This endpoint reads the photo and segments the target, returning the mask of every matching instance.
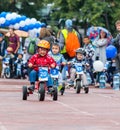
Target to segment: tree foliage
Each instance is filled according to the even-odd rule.
[[[58,8],[59,6],[60,11],[54,11],[56,12],[52,14],[52,18],[55,19],[59,18],[63,18],[68,19],[66,18],[76,19],[77,22],[78,20],[77,24],[81,25],[81,27],[87,28],[89,26],[93,26],[91,25],[98,26],[102,26],[106,28],[111,31],[114,31],[115,29],[114,24],[117,19],[120,19],[120,7],[119,0],[85,0],[74,0],[76,1],[70,0],[52,0],[52,3],[53,1],[55,5],[54,8]],[[49,1],[50,0],[46,1],[49,2]]]
[[[102,26],[106,28],[111,31],[114,31],[115,29],[115,28],[114,24],[116,20],[120,19],[120,7],[119,0],[78,0],[37,0],[19,0],[22,4],[21,3],[21,8],[17,8],[16,5],[16,4],[18,1],[18,0],[0,0],[0,11],[15,11],[28,17],[34,17],[38,19],[39,19],[43,16],[37,14],[37,10],[40,10],[41,8],[49,3],[54,3],[54,5],[51,13],[50,14],[50,20],[53,21],[57,20],[58,22],[61,18],[65,19],[70,18],[75,20],[77,25],[80,26],[82,27],[80,28],[86,28],[93,25],[96,26]],[[30,5],[30,2],[34,2],[34,5]],[[4,6],[5,5],[7,6]]]

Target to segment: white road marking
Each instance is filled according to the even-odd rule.
[[[73,110],[73,112],[81,113],[85,115],[94,117],[94,114],[92,114],[86,111],[82,111],[78,109],[67,104],[63,103],[59,101],[57,101],[55,102],[63,106],[72,110]]]
[[[73,110],[73,112],[81,113],[85,115],[94,117],[94,114],[92,114],[86,111],[80,111],[80,110],[70,106],[71,105],[68,105],[59,101],[55,101],[55,103],[57,103],[63,106],[72,110]],[[49,97],[45,97],[47,98],[46,99],[51,100],[53,99]],[[34,95],[39,95],[36,93],[34,93]]]
[[[67,108],[72,110],[72,112],[74,112],[81,113],[85,115],[94,117],[94,114],[88,113],[90,112],[82,111],[80,110],[70,106],[70,105],[63,103],[59,101],[55,101],[55,103],[57,103]],[[49,100],[53,100],[51,98],[47,97],[45,97]]]
[[[115,97],[111,96],[104,95],[102,94],[98,94],[99,96],[111,99],[114,100],[112,99],[116,100],[120,100],[120,98]]]
[[[112,120],[110,120],[110,122],[116,125],[120,125],[120,123],[116,121]]]

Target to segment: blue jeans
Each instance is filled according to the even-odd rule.
[[[38,76],[38,72],[34,70],[33,70],[31,71],[30,71],[29,75],[29,79],[30,83],[35,83],[36,79],[37,81]],[[51,75],[48,75],[48,79],[47,84],[48,88],[50,86],[53,86],[53,82],[50,76]]]
[[[63,67],[62,72],[62,79],[65,80],[67,79],[66,71],[68,71],[68,66],[67,65]]]

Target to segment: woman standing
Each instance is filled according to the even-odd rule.
[[[95,51],[94,60],[98,60],[102,61],[105,66],[105,64],[107,59],[106,54],[106,47],[108,43],[107,34],[107,33],[101,30],[100,33],[99,38],[97,38],[92,42],[94,43],[92,43],[95,49]]]
[[[20,46],[20,43],[19,36],[18,36],[14,33],[14,29],[9,29],[10,36],[8,40],[9,40],[9,45],[8,46],[13,48],[13,53],[16,54],[17,54],[17,52]]]

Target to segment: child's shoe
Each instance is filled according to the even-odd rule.
[[[30,91],[34,91],[35,87],[33,84],[32,86],[28,87],[29,92]]]
[[[84,86],[84,90],[86,94],[87,93],[89,92],[89,87],[88,86]]]
[[[58,86],[58,91],[60,91],[61,90],[63,86],[61,85]]]

